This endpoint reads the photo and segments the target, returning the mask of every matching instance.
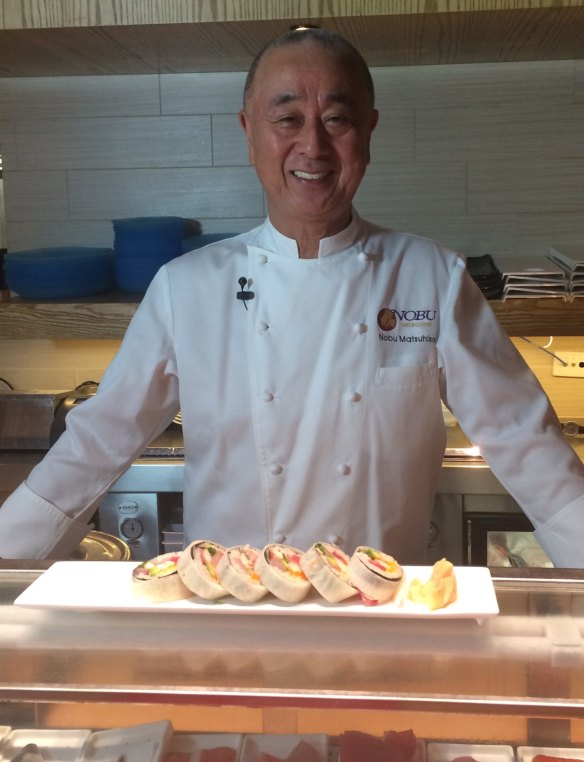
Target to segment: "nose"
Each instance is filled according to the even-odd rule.
[[[328,148],[329,138],[328,132],[320,119],[311,119],[305,121],[298,136],[298,146],[300,151],[305,155],[311,157],[317,157],[326,152]]]

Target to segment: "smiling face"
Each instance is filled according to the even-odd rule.
[[[312,41],[306,41],[268,50],[261,59],[240,120],[248,141],[250,159],[266,192],[271,222],[285,235],[298,239],[309,231],[320,237],[332,235],[343,229],[350,222],[352,201],[368,165],[370,137],[377,121],[377,112],[373,109],[372,98],[364,83],[338,55]]]

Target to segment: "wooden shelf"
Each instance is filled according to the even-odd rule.
[[[0,338],[21,339],[111,339],[122,338],[140,300],[141,296],[120,292],[75,300],[56,300],[34,301],[18,298],[6,298],[0,301]]]
[[[542,299],[513,299],[503,302],[491,300],[490,304],[500,323],[510,336],[543,336],[554,335],[558,336],[584,335],[584,299],[578,299],[570,303],[565,303],[561,299],[549,298]]]
[[[32,301],[19,298],[6,298],[0,302],[0,339],[121,339],[140,301],[140,296],[119,292],[85,299],[62,301]],[[490,304],[506,332],[511,336],[584,335],[584,298],[568,304],[559,299],[516,299],[503,302],[491,300]]]
[[[336,30],[351,40],[364,54],[370,66],[470,63],[498,61],[575,59],[584,57],[584,0],[432,0],[370,0],[366,4],[356,0],[304,0],[302,4],[283,0],[266,3],[255,0],[241,0],[235,3],[210,3],[203,0],[175,0],[171,3],[142,0],[117,0],[116,4],[90,0],[80,3],[39,3],[28,0],[13,0],[0,6],[0,77],[114,74],[141,74],[247,70],[254,54],[268,41],[294,24],[304,22]]]

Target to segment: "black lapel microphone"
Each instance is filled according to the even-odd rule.
[[[249,290],[243,290],[248,282],[246,278],[242,276],[238,280],[239,285],[241,290],[236,293],[236,298],[243,301],[244,306],[247,311],[248,308],[247,301],[253,299],[255,295],[253,291]]]

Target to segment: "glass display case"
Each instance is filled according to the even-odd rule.
[[[333,736],[350,729],[374,733],[411,728],[420,739],[565,747],[584,745],[584,571],[544,569],[490,569],[500,613],[485,619],[389,618],[338,616],[334,610],[325,616],[240,614],[89,610],[65,610],[16,606],[13,602],[51,563],[4,561],[0,569],[0,726],[52,728],[109,728],[169,718],[177,732],[324,733]]]

